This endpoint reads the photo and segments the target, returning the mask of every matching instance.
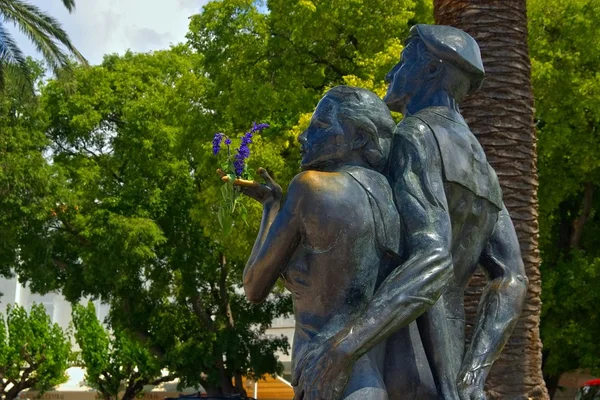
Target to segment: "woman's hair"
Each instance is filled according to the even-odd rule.
[[[355,128],[357,132],[361,132],[367,136],[368,141],[362,148],[363,156],[370,166],[377,170],[383,169],[387,162],[392,136],[396,125],[387,106],[375,93],[362,88],[347,86],[337,86],[327,91],[326,96],[337,103],[337,114],[340,119],[349,121]]]

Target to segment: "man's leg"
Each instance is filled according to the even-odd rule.
[[[416,320],[432,374],[440,399],[447,400],[459,400],[456,383],[464,351],[464,309],[461,295],[463,290],[452,286],[428,311]]]
[[[368,388],[363,388],[353,392],[347,396],[342,399],[344,400],[389,400],[386,389],[372,388]]]
[[[438,400],[437,393],[423,348],[417,325],[413,322],[388,338],[386,348],[384,372],[384,379],[390,400]]]
[[[388,400],[388,395],[382,375],[382,370],[385,353],[385,343],[381,343],[374,348],[362,357],[355,363],[352,374],[346,388],[343,398],[345,400]]]

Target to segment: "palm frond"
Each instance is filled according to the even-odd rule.
[[[68,57],[58,45],[60,43],[65,46],[76,59],[87,66],[87,61],[72,44],[67,34],[56,19],[46,14],[37,7],[20,0],[0,0],[0,12],[3,16],[5,21],[13,22],[32,42],[37,49],[44,57],[50,68],[54,71],[62,67],[68,67]],[[72,2],[74,0],[64,0]]]
[[[75,9],[75,0],[62,0],[64,5],[67,9],[69,12],[73,12]]]
[[[28,86],[32,83],[32,76],[30,68],[23,54],[10,34],[0,22],[0,92],[4,89],[7,72],[11,72],[12,76],[21,83]]]

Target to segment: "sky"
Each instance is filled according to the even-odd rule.
[[[104,54],[117,53],[122,54],[129,49],[135,52],[144,52],[168,48],[172,44],[183,42],[188,29],[190,15],[198,14],[207,0],[76,0],[76,10],[70,15],[60,0],[29,0],[29,3],[34,4],[60,21],[75,46],[91,64],[101,64]],[[41,58],[27,38],[7,24],[24,53],[35,58]]]

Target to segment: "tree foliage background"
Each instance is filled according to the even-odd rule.
[[[88,68],[74,66],[72,77],[54,79],[42,85],[27,114],[15,111],[5,126],[24,126],[22,136],[9,138],[23,148],[31,139],[32,159],[14,145],[5,147],[16,155],[5,172],[7,185],[22,184],[26,194],[12,190],[17,204],[2,217],[11,235],[2,237],[2,274],[18,273],[21,280],[40,293],[58,289],[73,303],[88,296],[111,304],[110,325],[140,340],[186,386],[200,384],[211,393],[243,392],[241,375],[254,377],[283,372],[274,352],[288,350],[287,339],[264,335],[274,318],[291,313],[291,299],[280,289],[259,306],[248,304],[241,291],[241,272],[257,231],[260,208],[249,201],[249,225],[237,220],[232,235],[223,237],[214,218],[220,183],[214,171],[218,163],[210,152],[210,141],[216,131],[236,136],[248,129],[253,121],[270,123],[272,127],[253,139],[251,165],[266,167],[283,186],[298,172],[299,154],[295,138],[324,91],[337,84],[347,83],[365,86],[382,92],[384,75],[396,61],[409,26],[428,15],[427,2],[387,0],[348,1],[273,1],[227,0],[209,2],[191,21],[186,44],[148,54],[107,55],[101,65]]]
[[[34,303],[28,313],[22,306],[8,306],[6,316],[0,314],[0,398],[4,400],[11,400],[16,399],[20,392],[26,389],[35,389],[42,393],[59,384],[67,381],[67,373],[68,363],[72,356],[69,335],[57,324],[53,324],[43,305]]]
[[[11,88],[10,78],[0,98],[0,276],[16,274],[36,292],[59,290],[72,302],[90,296],[111,304],[109,324],[138,339],[186,385],[200,384],[214,392],[242,392],[240,374],[254,376],[282,372],[274,352],[288,349],[287,340],[264,335],[274,318],[291,313],[291,300],[280,290],[261,306],[250,305],[240,292],[241,272],[256,233],[260,208],[249,201],[249,225],[237,220],[232,236],[223,237],[215,220],[219,183],[214,172],[218,163],[209,150],[215,131],[240,136],[254,121],[272,124],[252,144],[251,166],[264,166],[284,186],[298,170],[298,148],[295,139],[323,92],[337,84],[361,85],[383,95],[385,74],[397,60],[409,26],[418,22],[432,22],[431,2],[419,0],[268,0],[226,0],[209,2],[191,21],[186,43],[148,54],[107,55],[101,65],[88,68],[73,66],[73,77],[53,79],[41,85],[35,95],[24,96]],[[530,40],[539,137],[540,217],[544,306],[542,324],[547,380],[575,367],[598,371],[598,297],[597,204],[600,91],[599,79],[600,42],[589,39],[600,35],[600,6],[594,0],[529,1]],[[37,63],[30,64],[39,77],[43,72]]]
[[[143,390],[145,385],[156,385],[174,380],[175,375],[162,375],[164,364],[163,359],[152,354],[149,349],[126,332],[118,327],[109,330],[98,320],[94,303],[90,301],[87,306],[80,304],[74,305],[72,312],[72,320],[75,340],[81,350],[77,353],[78,361],[85,369],[85,381],[87,385],[97,390],[104,400],[134,400]]]
[[[542,278],[543,291],[542,338],[544,345],[544,374],[551,389],[556,388],[558,376],[562,373],[580,368],[588,370],[593,374],[600,374],[600,315],[597,310],[600,299],[600,255],[598,243],[600,224],[600,197],[597,192],[600,182],[600,76],[598,68],[600,61],[600,42],[595,39],[600,33],[600,3],[592,0],[545,1],[531,0],[528,4],[533,83],[536,100],[536,115],[539,140],[540,202],[540,244],[542,255]]]

